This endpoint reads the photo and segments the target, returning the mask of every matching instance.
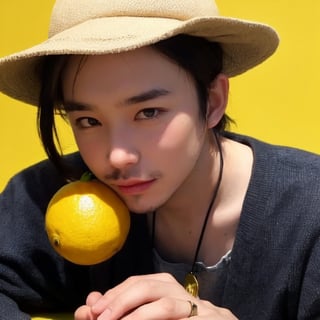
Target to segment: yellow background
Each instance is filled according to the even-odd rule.
[[[273,25],[278,31],[281,38],[281,44],[276,54],[266,62],[245,74],[231,80],[231,90],[228,113],[238,123],[232,130],[251,135],[270,142],[298,147],[320,153],[319,137],[320,133],[319,123],[320,113],[319,108],[320,74],[320,0],[306,0],[302,2],[297,0],[216,0],[222,14],[261,21]],[[35,123],[35,108],[23,104],[0,94],[0,192],[12,175],[23,168],[45,157],[38,138]],[[9,0],[0,0],[0,57],[24,49],[46,38],[48,22],[54,0]],[[71,133],[68,127],[60,121],[62,141],[65,153],[72,152],[75,148]]]

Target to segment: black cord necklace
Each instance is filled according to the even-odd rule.
[[[197,298],[199,291],[199,286],[198,281],[195,275],[195,267],[198,257],[204,235],[209,217],[213,206],[217,197],[222,178],[223,170],[223,165],[224,165],[221,145],[218,139],[216,132],[214,132],[215,139],[217,144],[220,158],[220,163],[218,179],[216,185],[214,189],[213,195],[206,213],[200,234],[195,253],[192,265],[191,270],[186,276],[184,286],[187,292],[188,292]],[[152,247],[154,247],[155,231],[156,217],[156,213],[154,210],[152,218]]]

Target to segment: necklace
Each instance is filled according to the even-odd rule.
[[[219,173],[217,182],[214,189],[212,198],[209,204],[204,220],[201,231],[199,237],[192,265],[190,272],[186,275],[185,279],[184,286],[187,292],[188,292],[195,297],[198,297],[199,289],[199,284],[195,274],[195,268],[202,242],[206,228],[209,217],[213,206],[217,197],[218,191],[221,183],[223,171],[223,159],[222,150],[220,142],[217,137],[217,134],[214,132],[215,139],[217,144],[220,160]],[[154,210],[152,218],[152,247],[154,247],[155,230],[156,218],[156,213]]]

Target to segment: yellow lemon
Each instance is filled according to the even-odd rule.
[[[82,265],[89,265],[96,264],[108,259],[121,249],[127,237],[130,226],[130,217],[128,209],[119,197],[112,190],[102,183],[96,180],[86,181],[80,180],[67,184],[57,191],[49,203],[45,218],[45,225],[49,240],[54,249],[62,256],[66,259],[74,263]]]

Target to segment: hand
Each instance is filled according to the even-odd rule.
[[[107,292],[103,295],[97,292],[93,292],[89,294],[85,305],[78,308],[75,313],[75,320],[142,320],[146,319],[166,320],[170,319],[177,320],[185,319],[190,316],[191,308],[191,302],[197,304],[197,315],[191,317],[195,319],[236,320],[236,317],[227,309],[217,307],[206,301],[195,298],[188,293],[171,275],[164,273],[139,276],[134,276],[129,278],[125,281]]]

